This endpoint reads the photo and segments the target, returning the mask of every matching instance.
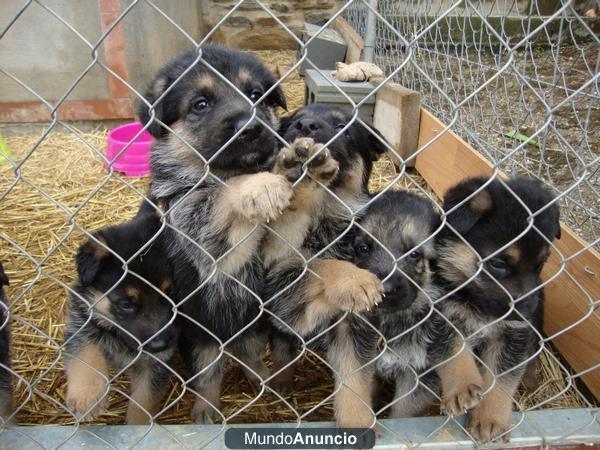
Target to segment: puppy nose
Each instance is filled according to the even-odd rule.
[[[296,128],[301,131],[309,135],[313,133],[319,129],[320,127],[319,123],[314,119],[310,118],[301,118],[296,124]]]
[[[384,294],[390,294],[395,291],[398,287],[399,284],[392,278],[389,279],[383,283],[384,290]]]
[[[400,291],[406,287],[406,283],[403,276],[398,276],[394,275],[386,280],[383,284],[384,290],[384,294],[389,294]]]
[[[241,130],[243,131],[238,135],[238,139],[250,141],[256,138],[260,133],[260,124],[255,120],[249,121],[249,117],[245,117],[236,121],[234,128],[234,134]]]
[[[176,336],[175,329],[171,326],[169,326],[158,335],[153,338],[144,346],[147,351],[154,353],[162,351],[168,348],[171,344],[173,340]]]

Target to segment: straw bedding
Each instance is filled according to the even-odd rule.
[[[104,148],[106,129],[102,128],[74,134],[58,126],[39,143],[43,130],[41,125],[39,131],[5,135],[6,140],[16,161],[26,160],[20,167],[18,181],[1,201],[0,232],[0,256],[11,282],[8,292],[12,310],[13,367],[19,378],[15,385],[15,403],[19,409],[17,419],[20,424],[74,423],[73,419],[63,406],[65,382],[60,347],[63,332],[67,297],[66,287],[74,281],[74,253],[85,238],[85,232],[126,220],[133,216],[147,187],[148,179],[128,179],[117,174],[110,176],[103,170],[100,153]],[[304,414],[319,406],[302,419],[313,420],[327,420],[332,418],[332,401],[321,403],[333,390],[332,378],[327,368],[313,355],[302,361],[297,372],[295,394],[288,398],[293,410],[272,394],[264,394],[254,401],[255,395],[238,367],[230,367],[225,373],[222,411],[226,416],[237,415],[229,421],[251,423],[264,422],[295,421],[298,417],[295,411]],[[541,382],[535,392],[526,393],[521,397],[524,407],[530,407],[557,396],[543,406],[560,408],[584,406],[584,401],[574,388],[567,389],[566,375],[551,352],[542,356]],[[126,377],[120,377],[110,397],[108,412],[96,420],[100,423],[123,423],[127,401],[122,392],[128,392]],[[192,399],[187,395],[179,400],[181,388],[173,382],[166,402],[175,404],[161,418],[160,423],[184,423],[189,421],[189,410]],[[302,105],[304,92],[303,80],[295,74],[283,83],[290,111]],[[396,176],[393,164],[385,159],[376,164],[370,187],[376,190],[387,186]],[[260,57],[274,69],[277,64],[292,65],[294,52],[258,52]],[[0,198],[17,180],[9,164],[0,165]],[[414,172],[398,181],[397,187],[422,190],[422,181]]]

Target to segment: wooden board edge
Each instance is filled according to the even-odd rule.
[[[364,41],[360,35],[356,31],[342,16],[338,16],[331,26],[339,33],[346,42],[348,47],[347,49],[345,62],[350,63],[360,61],[364,47]]]
[[[550,257],[542,273],[542,278],[545,282],[559,270],[564,257],[576,256],[566,262],[566,270],[577,280],[576,284],[564,271],[548,284],[545,289],[544,330],[548,336],[555,336],[552,342],[575,371],[580,372],[595,366],[600,362],[600,317],[597,312],[592,313],[593,306],[590,300],[600,299],[600,254],[568,227],[561,223],[561,239],[553,242],[560,255],[553,249]],[[422,108],[417,157],[415,167],[420,174],[437,195],[442,198],[450,187],[465,178],[480,176],[489,176],[495,171],[491,163],[451,130],[439,134],[447,127],[430,112]],[[582,379],[596,398],[600,400],[600,368],[583,375]],[[557,334],[579,320],[583,320],[578,325],[565,332]],[[506,176],[499,171],[499,176]]]

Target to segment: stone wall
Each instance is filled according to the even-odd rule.
[[[211,40],[237,48],[257,50],[264,49],[297,49],[297,43],[288,33],[253,0],[246,0],[214,33]],[[262,3],[271,9],[280,20],[284,23],[298,36],[304,22],[323,24],[328,20],[341,4],[340,0],[267,0]],[[236,0],[207,0],[202,2],[202,13],[204,30],[210,31],[221,18],[225,16],[237,2]]]

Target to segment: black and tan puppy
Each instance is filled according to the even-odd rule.
[[[269,375],[262,358],[266,347],[266,330],[260,323],[265,320],[260,309],[264,271],[258,252],[265,230],[259,223],[274,221],[289,204],[293,193],[291,183],[282,175],[271,173],[276,152],[280,147],[274,135],[266,126],[276,130],[279,124],[275,109],[277,105],[285,107],[285,99],[271,72],[252,55],[218,46],[208,46],[201,49],[201,59],[194,53],[185,54],[168,64],[156,75],[146,98],[155,104],[153,113],[143,104],[138,112],[144,124],[152,121],[149,129],[156,139],[151,158],[153,177],[150,189],[151,196],[164,208],[171,228],[169,250],[175,265],[175,296],[182,304],[180,348],[189,370],[190,384],[197,396],[192,415],[197,423],[219,413],[223,350],[242,361],[250,380],[258,383]]]
[[[384,281],[384,300],[367,316],[382,335],[377,353],[384,351],[375,363],[379,377],[395,381],[394,401],[390,406],[390,417],[409,417],[421,415],[427,411],[441,388],[441,411],[451,415],[460,415],[477,404],[480,400],[482,379],[472,355],[462,349],[464,341],[449,325],[434,305],[440,293],[434,283],[431,265],[435,258],[434,236],[440,225],[439,217],[429,201],[412,193],[390,191],[379,195],[369,206],[354,241],[354,254],[351,260],[357,266],[368,270]]]
[[[294,197],[284,215],[269,225],[276,233],[268,233],[262,248],[263,257],[267,268],[302,249],[315,253],[322,250],[339,236],[354,213],[358,213],[367,200],[368,192],[367,186],[373,164],[386,149],[383,139],[377,130],[370,131],[357,122],[351,123],[351,115],[340,108],[328,105],[314,104],[299,109],[289,116],[282,119],[279,132],[290,145],[279,150],[273,172],[284,176],[294,184]],[[332,138],[336,139],[324,148]]]
[[[10,370],[10,317],[8,308],[8,304],[3,287],[9,285],[9,280],[4,271],[2,264],[0,262],[0,426],[4,423],[12,413],[13,406],[12,395],[12,376]]]
[[[481,403],[470,412],[469,429],[473,436],[482,441],[494,440],[509,429],[513,396],[524,372],[526,363],[538,348],[538,339],[535,328],[540,309],[540,272],[548,257],[550,241],[560,237],[559,210],[551,194],[538,182],[527,178],[517,177],[506,181],[506,188],[500,181],[477,178],[462,182],[448,191],[443,205],[448,225],[440,235],[437,244],[439,257],[437,273],[438,281],[449,296],[443,303],[444,314],[469,338],[469,344],[487,368],[482,369],[486,393]],[[507,438],[508,432],[501,437]]]
[[[302,337],[305,341],[311,339],[310,350],[324,350],[336,376],[335,412],[339,426],[370,426],[373,422],[370,390],[372,369],[362,367],[369,361],[362,344],[373,331],[363,318],[351,315],[342,317],[345,311],[361,311],[371,307],[381,299],[382,283],[372,274],[346,261],[345,245],[341,244],[355,217],[359,217],[368,198],[367,185],[373,162],[386,148],[381,137],[357,123],[351,123],[351,116],[336,107],[310,104],[282,121],[281,133],[292,145],[279,153],[274,172],[283,174],[295,184],[292,203],[282,216],[269,225],[274,232],[267,234],[261,251],[268,273],[264,297],[275,327],[271,350],[276,376],[272,387],[283,394],[291,389],[294,355]],[[340,323],[321,336],[328,327],[342,318]],[[304,261],[318,256],[307,265]],[[335,136],[333,142],[324,147]]]
[[[148,423],[152,415],[157,413],[171,373],[167,365],[176,348],[175,306],[171,299],[172,271],[167,259],[163,239],[159,232],[161,224],[157,214],[144,214],[125,224],[106,228],[94,233],[94,237],[81,246],[76,257],[78,280],[73,287],[66,326],[65,343],[65,367],[67,378],[67,406],[78,418],[89,417],[101,411],[108,392],[109,368],[127,369],[131,379],[132,390],[127,415],[127,424]],[[133,257],[124,273],[122,260],[127,261]]]

